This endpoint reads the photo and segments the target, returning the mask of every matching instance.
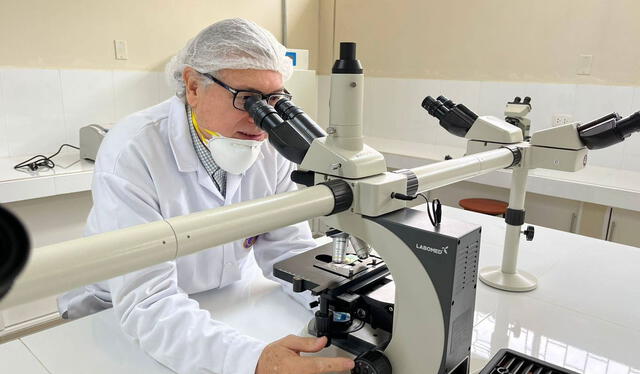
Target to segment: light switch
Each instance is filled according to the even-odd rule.
[[[114,40],[115,56],[116,60],[128,60],[127,42],[124,40]]]
[[[579,75],[591,75],[591,71],[592,65],[593,55],[580,55],[579,61],[579,65],[577,73]]]

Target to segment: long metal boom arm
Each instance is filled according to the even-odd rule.
[[[443,161],[411,169],[418,179],[418,192],[424,192],[470,178],[479,175],[488,173],[492,171],[509,167],[516,163],[514,152],[518,153],[520,151],[506,148],[501,148],[474,154],[451,160]]]
[[[23,272],[16,280],[11,290],[0,304],[0,309],[6,308],[60,293],[74,288],[104,280],[120,275],[236,240],[260,234],[315,217],[330,214],[334,208],[334,196],[330,188],[323,184],[298,191],[294,191],[164,220],[41,247],[34,250]]]
[[[331,213],[336,203],[331,189],[322,184],[302,190],[285,193],[173,218],[46,246],[35,249],[24,271],[17,279],[10,292],[0,303],[0,310],[17,305],[130,272],[236,240],[260,234],[309,219]],[[423,192],[495,170],[514,165],[514,152],[506,147],[412,169],[418,180],[418,191]]]

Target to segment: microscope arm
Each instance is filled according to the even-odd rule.
[[[505,146],[497,149],[469,155],[459,158],[435,163],[411,169],[418,181],[418,192],[424,192],[496,170],[510,167],[519,163],[521,159],[520,150],[515,146]]]

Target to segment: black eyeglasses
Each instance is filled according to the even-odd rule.
[[[264,94],[261,92],[253,90],[241,90],[233,88],[209,74],[202,74],[212,80],[217,84],[224,88],[228,91],[233,94],[233,107],[239,110],[245,111],[244,106],[245,103],[248,98],[257,96],[261,100],[265,100],[269,105],[273,106],[280,100],[284,98],[288,100],[292,100],[292,95],[288,91],[275,93],[268,94]]]

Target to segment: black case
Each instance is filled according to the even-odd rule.
[[[546,362],[509,349],[501,349],[482,370],[479,374],[578,374],[575,372]]]

